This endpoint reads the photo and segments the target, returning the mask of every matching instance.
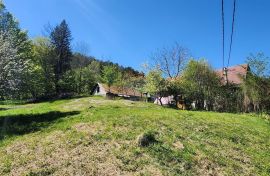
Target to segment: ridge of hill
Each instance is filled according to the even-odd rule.
[[[92,62],[95,61],[99,63],[100,63],[101,67],[107,66],[109,65],[113,65],[121,71],[121,72],[130,73],[135,76],[142,76],[145,74],[131,67],[125,67],[117,63],[112,62],[108,60],[106,61],[101,60],[96,58],[92,56],[86,56],[79,53],[74,53],[74,54],[71,61],[71,65],[73,69],[74,69],[87,66],[88,65]]]

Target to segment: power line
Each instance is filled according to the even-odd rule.
[[[230,45],[229,54],[227,66],[228,67],[230,62],[231,56],[232,44],[233,40],[234,28],[235,18],[236,4],[236,0],[234,0],[233,10],[233,14],[232,27],[231,36],[230,41]]]
[[[224,41],[225,43],[224,38],[225,38],[224,25],[224,0],[222,0],[222,48],[223,50],[222,57],[223,69],[224,67],[224,50],[225,52],[224,45]]]

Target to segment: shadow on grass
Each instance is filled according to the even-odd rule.
[[[23,105],[29,103],[25,100],[0,100],[0,105]]]
[[[88,97],[90,96],[88,95],[89,96],[85,95],[70,95],[68,94],[65,96],[66,95],[62,96],[64,95],[60,96],[62,95],[59,96],[55,95],[51,97],[48,97],[31,100],[28,100],[27,103],[41,103],[48,102],[52,103],[59,100],[69,100],[81,98]]]
[[[1,111],[9,110],[9,108],[0,108],[0,112]]]
[[[30,103],[43,103],[48,102],[52,103],[59,100],[69,100],[81,98],[88,97],[93,97],[90,95],[73,95],[63,96],[51,95],[51,96],[36,98],[38,99],[33,99],[17,100],[0,100],[0,105],[24,105]]]
[[[9,137],[22,135],[39,131],[44,128],[48,127],[57,120],[62,118],[79,114],[79,112],[78,111],[66,112],[53,111],[49,112],[40,114],[24,114],[14,115],[0,116],[0,141],[4,139]]]

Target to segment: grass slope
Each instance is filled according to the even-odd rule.
[[[0,175],[270,175],[270,122],[256,116],[224,113],[179,111],[146,103],[121,100],[112,101],[97,97],[82,98],[33,104],[10,104],[0,105]],[[144,133],[154,135],[157,142],[145,147],[138,147],[137,142],[138,136]]]

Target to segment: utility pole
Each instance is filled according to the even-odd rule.
[[[225,80],[226,85],[228,85],[228,69],[229,68],[225,67],[223,69],[223,76]]]

